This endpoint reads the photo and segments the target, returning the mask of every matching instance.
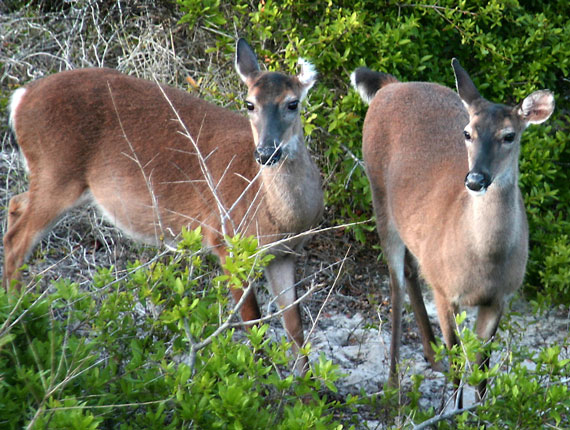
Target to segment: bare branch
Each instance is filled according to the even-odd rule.
[[[434,417],[425,421],[418,425],[413,427],[413,430],[422,430],[432,426],[436,427],[434,426],[438,423],[442,421],[448,420],[458,415],[460,415],[466,412],[470,412],[476,409],[480,404],[475,404],[468,407],[460,409],[456,409],[452,411],[445,414],[441,414]]]

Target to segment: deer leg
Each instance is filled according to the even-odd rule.
[[[9,200],[8,211],[7,232],[3,240],[5,253],[5,257],[3,271],[4,276],[2,282],[5,289],[7,289],[11,279],[16,279],[19,275],[15,272],[15,268],[19,267],[23,262],[23,256],[21,263],[19,258],[15,257],[15,263],[11,263],[9,254],[11,249],[11,244],[10,235],[8,234],[18,222],[28,204],[28,192],[24,192],[14,196]]]
[[[255,291],[249,291],[248,295],[245,299],[240,309],[240,313],[241,317],[244,322],[260,319],[261,315],[255,294]],[[240,301],[248,285],[245,285],[241,288],[230,288],[230,292],[232,295],[233,299],[236,304]],[[224,265],[227,254],[225,247],[218,245],[215,249],[222,266]]]
[[[10,230],[12,226],[16,223],[26,209],[28,202],[28,192],[24,192],[14,196],[10,199],[8,209],[8,215],[7,230]]]
[[[305,374],[308,367],[308,362],[307,357],[298,354],[300,349],[304,343],[304,336],[299,304],[292,305],[297,299],[295,284],[295,264],[294,257],[290,256],[285,257],[275,258],[266,268],[265,272],[269,282],[271,290],[278,303],[280,310],[289,307],[283,314],[283,320],[285,329],[289,338],[292,342],[293,351],[297,356],[295,367],[295,371],[301,375]]]
[[[390,370],[388,383],[390,387],[399,387],[398,367],[400,356],[400,347],[402,332],[402,315],[403,293],[403,284],[405,283],[403,279],[403,270],[394,270],[389,268],[390,276],[391,303],[392,309],[392,331],[390,349]]]
[[[489,305],[485,306],[479,306],[476,324],[476,331],[478,335],[482,340],[487,341],[491,339],[496,333],[503,310],[503,301],[496,301]],[[479,368],[483,370],[487,370],[489,366],[490,356],[490,352],[484,352],[478,355],[477,360]],[[487,380],[485,379],[479,383],[477,394],[477,400],[480,401],[483,399],[486,392]]]
[[[24,263],[25,259],[33,247],[53,223],[77,202],[83,191],[77,184],[69,184],[58,189],[57,195],[53,195],[52,189],[48,190],[43,190],[35,185],[39,181],[34,182],[30,181],[30,191],[14,196],[10,201],[8,212],[8,229],[3,239],[4,251],[3,287],[8,289],[11,280],[17,280],[19,276],[17,270]],[[20,289],[19,284],[15,288]]]
[[[393,240],[389,242],[387,240],[383,246],[383,250],[388,264],[390,279],[390,286],[392,313],[392,332],[390,348],[390,367],[388,383],[390,387],[399,387],[398,367],[400,356],[400,347],[402,332],[402,317],[403,297],[406,282],[405,277],[405,263],[404,263],[406,248],[400,240]]]
[[[435,342],[435,337],[433,331],[426,309],[421,289],[417,267],[413,258],[407,250],[406,257],[405,275],[407,282],[407,288],[409,297],[420,332],[425,356],[434,370],[439,371],[443,371],[443,365],[435,360],[435,353],[431,344]]]
[[[254,291],[250,291],[240,309],[240,314],[243,321],[250,321],[259,319],[261,315],[257,301]],[[235,303],[238,303],[241,299],[243,295],[246,288],[248,288],[248,285],[244,285],[243,288],[231,288],[231,293]]]
[[[446,346],[450,349],[460,343],[456,332],[456,324],[455,317],[458,312],[458,306],[450,301],[442,294],[440,294],[434,287],[434,297],[436,304],[440,325]],[[454,394],[455,401],[457,409],[461,409],[463,405],[461,382],[461,378],[458,376],[454,378],[453,384],[456,390]]]
[[[406,286],[406,277],[405,273],[406,257],[406,247],[401,238],[395,225],[389,217],[389,211],[385,208],[384,199],[384,193],[371,181],[374,211],[376,218],[377,229],[382,249],[389,271],[390,282],[392,329],[390,347],[390,365],[388,381],[388,387],[399,388],[398,366],[400,355],[400,347],[402,331],[402,318],[403,296]],[[367,173],[370,178],[370,172]]]

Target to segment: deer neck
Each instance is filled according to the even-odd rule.
[[[492,184],[484,195],[480,196],[468,195],[467,208],[463,222],[467,224],[465,231],[469,232],[473,246],[473,251],[481,255],[490,255],[507,252],[517,244],[524,221],[524,208],[516,177],[507,180]]]
[[[282,161],[274,166],[263,166],[261,172],[267,221],[282,232],[286,233],[295,234],[315,226],[319,222],[323,209],[323,195],[319,172],[316,166],[301,139],[295,151],[287,151]]]

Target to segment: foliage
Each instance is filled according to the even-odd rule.
[[[332,412],[342,404],[329,400],[326,394],[338,377],[335,366],[324,357],[314,364],[304,377],[296,377],[281,369],[289,365],[289,345],[285,340],[273,341],[266,335],[267,325],[254,326],[247,334],[240,334],[231,327],[212,336],[233,310],[228,305],[228,289],[232,279],[244,279],[243,272],[257,276],[268,258],[249,252],[258,245],[250,239],[232,241],[233,263],[227,266],[228,277],[220,276],[211,281],[211,268],[200,252],[201,238],[199,231],[185,232],[178,256],[143,267],[139,262],[133,265],[124,279],[116,281],[109,270],[101,270],[94,281],[94,291],[85,292],[75,283],[66,280],[54,283],[49,294],[39,294],[29,291],[19,296],[0,292],[0,427],[13,429],[25,427],[31,429],[174,428],[267,429],[337,429],[343,427],[333,421]]]
[[[319,73],[321,83],[311,93],[305,128],[318,154],[325,178],[332,178],[325,185],[327,204],[336,222],[362,221],[371,218],[371,200],[368,182],[358,160],[361,156],[361,129],[366,107],[349,87],[349,75],[356,67],[363,65],[393,74],[403,81],[421,80],[438,82],[454,88],[450,59],[458,57],[484,96],[490,100],[515,104],[535,89],[548,88],[555,92],[557,103],[555,114],[546,126],[529,128],[523,139],[520,180],[529,215],[531,248],[526,288],[528,292],[566,303],[570,302],[569,242],[560,238],[570,234],[570,190],[566,171],[570,158],[566,142],[568,134],[568,73],[570,66],[570,28],[567,23],[570,7],[568,2],[560,0],[550,2],[536,1],[428,1],[418,5],[392,0],[381,2],[366,0],[307,2],[298,0],[264,1],[251,6],[250,2],[233,0],[220,7],[219,2],[207,2],[205,18],[194,2],[179,0],[179,6],[185,14],[183,21],[194,23],[199,20],[206,27],[215,28],[218,34],[215,49],[232,50],[234,27],[239,35],[247,38],[269,69],[294,70],[296,59],[300,55],[313,61]],[[357,238],[363,242],[374,227],[369,223],[356,225],[353,230]]]
[[[376,394],[368,397],[364,392],[358,402],[375,411],[375,417],[382,417],[382,422],[392,423],[392,429],[425,429],[429,428],[466,430],[493,429],[512,429],[567,428],[570,424],[570,360],[559,345],[547,346],[539,351],[530,351],[518,342],[505,348],[505,338],[483,343],[472,330],[464,325],[466,316],[464,312],[456,317],[460,343],[450,350],[442,344],[434,345],[437,360],[447,364],[444,374],[448,384],[458,376],[462,379],[465,403],[467,389],[475,390],[482,379],[489,380],[487,395],[482,403],[468,403],[465,409],[459,410],[453,408],[453,397],[442,398],[443,411],[438,411],[433,407],[422,407],[421,401],[425,396],[424,374],[411,375],[411,386],[396,388],[385,386],[381,396]],[[481,371],[477,365],[477,355],[484,351],[492,351],[492,367]],[[508,318],[503,319],[501,332],[513,330],[520,334],[521,329]],[[406,372],[405,363],[400,363],[400,375]]]
[[[487,379],[491,381],[485,400],[482,404],[470,411],[454,416],[452,420],[441,420],[437,428],[444,429],[474,430],[480,428],[495,429],[514,428],[518,429],[565,428],[570,424],[570,398],[569,394],[570,368],[570,359],[561,357],[561,348],[556,345],[547,347],[538,352],[533,353],[520,346],[505,353],[499,342],[493,341],[484,345],[474,332],[464,326],[459,331],[460,344],[450,350],[441,345],[436,348],[439,359],[446,358],[451,365],[446,377],[451,380],[459,375],[467,385],[476,388],[480,381]],[[486,350],[501,355],[496,364],[487,370],[480,370],[476,364],[477,355]],[[426,417],[412,407],[409,411],[411,415],[417,414],[422,422]],[[465,318],[464,313],[457,317],[457,323],[460,328]]]

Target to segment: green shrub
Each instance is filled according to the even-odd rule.
[[[234,311],[228,304],[228,288],[258,275],[269,258],[254,251],[258,243],[252,239],[231,240],[232,262],[226,266],[228,275],[212,277],[213,268],[200,252],[201,238],[199,231],[185,232],[178,255],[163,262],[157,261],[145,267],[136,262],[122,280],[116,280],[109,270],[101,270],[94,280],[93,292],[86,292],[70,281],[55,282],[48,294],[25,293],[17,297],[0,292],[0,427],[12,429],[112,429],[186,428],[231,429],[335,429],[343,427],[333,419],[333,412],[344,405],[328,399],[327,392],[335,389],[334,383],[338,377],[336,366],[322,357],[303,377],[295,377],[288,372],[290,343],[273,341],[266,336],[268,325],[260,325],[239,336],[231,326],[223,325]]]
[[[392,408],[392,414],[401,421],[397,428],[412,429],[421,424],[426,428],[467,430],[490,429],[524,429],[567,428],[570,424],[570,389],[568,383],[570,376],[570,361],[558,345],[548,346],[537,352],[532,352],[519,344],[510,346],[506,349],[501,340],[484,344],[472,330],[462,325],[467,315],[463,313],[456,318],[459,329],[459,344],[450,350],[441,344],[436,346],[437,358],[451,364],[445,373],[447,381],[451,381],[457,376],[461,377],[464,384],[475,390],[481,380],[488,379],[487,393],[482,403],[467,405],[465,410],[455,410],[451,407],[437,415],[434,408],[422,409],[420,404],[422,376],[414,375],[412,389],[406,394],[409,402],[396,401],[396,394],[388,392],[382,402]],[[485,350],[492,351],[494,364],[487,370],[481,371],[476,364],[477,355]],[[502,325],[507,327],[510,323],[507,317]],[[430,427],[425,427],[428,420],[432,423]]]
[[[294,71],[299,54],[313,61],[319,73],[320,84],[311,93],[305,130],[318,157],[325,179],[326,201],[332,219],[338,223],[368,220],[372,214],[369,186],[359,161],[361,157],[361,129],[366,107],[349,87],[349,75],[356,67],[363,65],[393,74],[403,81],[421,80],[438,82],[454,88],[450,59],[458,57],[484,96],[494,102],[515,103],[536,89],[549,88],[555,92],[557,107],[548,127],[532,128],[524,135],[521,165],[521,184],[529,213],[531,249],[526,288],[532,295],[542,294],[557,301],[570,302],[568,243],[559,238],[569,234],[570,196],[566,171],[570,158],[566,143],[569,129],[568,112],[568,73],[570,66],[570,28],[567,24],[570,4],[564,0],[551,1],[431,1],[415,4],[391,0],[384,2],[365,0],[311,2],[292,0],[259,2],[254,6],[242,0],[233,0],[221,6],[216,2],[204,6],[205,16],[195,2],[179,0],[178,4],[185,15],[184,21],[215,27],[217,36],[215,49],[233,50],[234,29],[253,44],[257,53],[269,69]],[[353,230],[359,240],[364,241],[373,224],[354,225]]]

